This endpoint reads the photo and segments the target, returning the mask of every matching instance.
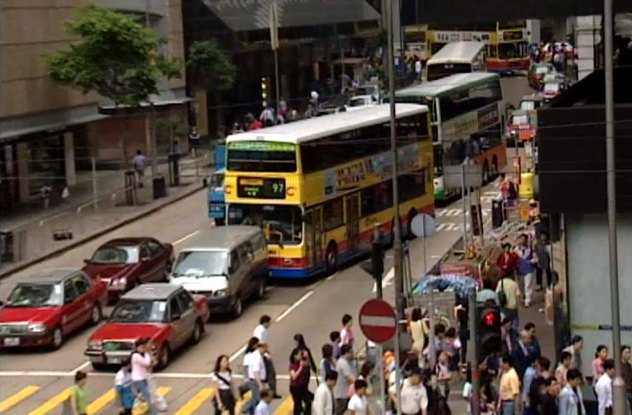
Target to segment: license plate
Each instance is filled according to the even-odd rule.
[[[20,342],[20,339],[16,337],[10,337],[4,339],[4,345],[7,346],[19,346]]]
[[[111,364],[120,364],[122,360],[118,357],[114,357],[112,358],[108,358],[108,363]]]

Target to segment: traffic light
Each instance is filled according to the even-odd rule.
[[[501,316],[499,308],[495,307],[483,307],[478,309],[477,343],[478,345],[478,358],[480,363],[482,361],[488,356],[493,353],[500,353],[502,345],[501,336]]]

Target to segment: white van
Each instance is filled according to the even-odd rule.
[[[182,285],[189,293],[207,296],[210,312],[230,312],[236,317],[242,314],[244,301],[255,295],[258,299],[264,298],[268,267],[268,254],[266,242],[261,228],[253,226],[222,226],[203,231],[197,238],[180,251],[170,274],[170,283]]]

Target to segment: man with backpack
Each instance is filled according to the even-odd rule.
[[[519,330],[518,309],[521,293],[518,285],[513,278],[513,274],[503,274],[498,282],[496,290],[498,297],[499,303],[503,317],[512,319],[512,324],[515,330]]]

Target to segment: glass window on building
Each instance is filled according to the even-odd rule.
[[[29,159],[28,164],[29,192],[32,197],[36,197],[40,194],[40,189],[46,184],[52,187],[53,194],[60,194],[65,184],[65,168],[63,140],[63,135],[58,135],[38,138],[33,136],[28,142]]]

